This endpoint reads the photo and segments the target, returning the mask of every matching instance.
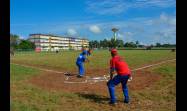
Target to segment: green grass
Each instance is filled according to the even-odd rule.
[[[54,107],[58,106],[58,103],[61,99],[62,94],[58,92],[53,92],[55,91],[48,92],[39,88],[35,87],[26,81],[29,79],[29,78],[39,74],[41,72],[35,69],[28,68],[21,66],[15,65],[11,65],[11,71],[10,69],[11,75],[11,110],[14,111],[53,111],[51,110],[55,108]]]
[[[111,111],[115,110],[119,111],[123,110],[124,111],[132,111],[136,110],[143,111],[175,111],[176,103],[176,81],[176,62],[164,64],[160,66],[149,68],[148,70],[155,74],[158,74],[162,76],[162,78],[154,84],[153,83],[152,87],[137,91],[131,91],[129,92],[133,102],[133,105],[124,105],[119,108],[111,107],[107,104],[109,98],[98,94],[87,94],[71,93],[73,92],[66,93],[62,91],[48,91],[35,86],[28,82],[29,79],[34,76],[37,76],[42,73],[42,71],[17,65],[11,64],[10,70],[11,76],[10,80],[11,84],[11,111],[102,111]],[[46,68],[61,70],[65,69],[70,70],[76,70],[75,60],[79,52],[66,51],[58,54],[52,53],[41,53],[17,54],[12,59],[11,57],[11,62],[19,63],[38,66]],[[157,50],[153,51],[139,51],[130,50],[126,51],[119,51],[119,54],[124,57],[129,65],[133,68],[137,67],[154,62],[167,59],[175,58],[177,54],[165,50],[161,51]],[[97,70],[93,73],[97,73],[98,70],[107,69],[109,64],[110,54],[108,51],[95,51],[90,58],[91,62],[85,65],[88,70]],[[118,99],[121,100],[123,99],[123,95],[117,95]]]
[[[77,94],[72,93],[68,93],[53,91],[47,91],[34,86],[28,82],[27,81],[28,79],[41,73],[42,72],[35,69],[29,68],[27,68],[22,66],[16,65],[11,64],[11,71],[10,69],[11,75],[11,95],[11,111],[63,111],[75,111],[76,108],[79,111],[92,111],[95,109],[91,108],[90,110],[90,106],[87,106],[88,100],[82,97]]]
[[[11,58],[11,62],[16,63],[20,63],[30,65],[35,65],[37,66],[59,70],[65,69],[68,71],[75,71],[77,67],[76,67],[75,63],[76,59],[80,52],[78,51],[64,51],[57,54],[55,53],[44,53],[46,52],[40,53],[33,53],[35,52],[28,54],[16,54],[15,57]],[[149,64],[156,61],[169,59],[174,58],[176,57],[176,53],[173,53],[169,50],[155,50],[151,51],[145,50],[123,50],[125,51],[120,50],[119,53],[122,57],[124,57],[126,61],[132,69],[133,68],[134,68],[144,64]],[[91,62],[86,64],[85,65],[86,68],[92,70],[99,70],[108,69],[109,61],[111,57],[110,54],[110,52],[106,50],[102,50],[104,51],[94,51],[91,57],[89,57],[89,58]]]
[[[132,96],[135,96],[140,101],[146,105],[148,102],[152,104],[151,106],[153,110],[154,111],[175,111],[176,109],[176,62],[172,62],[174,63],[170,63],[162,65],[157,67],[153,67],[149,69],[147,69],[153,73],[158,74],[162,76],[162,79],[154,84],[151,88],[148,88],[140,91],[134,92],[132,92]],[[148,108],[148,105],[147,106]]]
[[[10,69],[11,77],[11,82],[16,81],[23,80],[29,78],[31,76],[35,75],[39,73],[39,71],[35,69],[23,67],[21,67],[17,65],[12,64],[10,68],[12,69]]]

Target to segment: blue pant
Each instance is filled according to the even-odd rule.
[[[87,56],[90,56],[91,54],[92,53],[87,53]]]
[[[124,96],[124,102],[129,102],[129,98],[128,91],[127,82],[129,78],[129,76],[122,76],[118,75],[116,76],[111,80],[109,80],[107,84],[110,95],[110,99],[112,99],[109,101],[114,102],[116,102],[115,91],[115,86],[119,84],[120,82],[122,84],[122,88]]]
[[[84,70],[83,63],[76,63],[77,66],[79,70],[79,75],[82,76],[84,75]]]

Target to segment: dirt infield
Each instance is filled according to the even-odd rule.
[[[42,88],[46,90],[54,90],[58,91],[60,90],[64,92],[83,93],[94,93],[98,94],[107,95],[108,93],[107,84],[106,86],[107,81],[93,82],[95,83],[84,82],[88,79],[87,78],[86,76],[93,77],[102,77],[108,73],[107,71],[109,70],[105,69],[101,70],[97,69],[99,70],[86,70],[86,74],[84,78],[77,78],[76,76],[77,74],[76,73],[72,73],[68,76],[64,75],[64,73],[56,73],[51,71],[45,70],[42,71],[43,73],[28,80],[29,83],[31,83],[36,86]],[[133,72],[132,77],[133,75],[133,80],[127,83],[130,90],[141,90],[154,84],[155,82],[160,80],[161,78],[162,77],[158,74],[155,74],[145,69],[138,70],[134,71]],[[116,86],[116,90],[118,90],[122,91],[121,89],[121,85]],[[74,82],[70,84],[65,83],[65,81]],[[159,64],[163,62],[158,62],[154,64]],[[174,60],[170,60],[168,61],[172,61]],[[66,71],[62,71],[60,72],[64,72]]]
[[[95,82],[97,83],[92,84],[85,82],[87,79],[86,77],[82,78],[77,78],[76,75],[78,75],[74,73],[67,77],[64,73],[55,73],[46,70],[40,75],[32,78],[28,81],[32,84],[45,89],[48,90],[61,90],[65,92],[71,92],[80,93],[85,92],[90,93],[88,92],[95,93],[106,94],[107,90],[108,90],[106,84],[107,81]],[[141,90],[147,87],[150,87],[153,83],[157,81],[162,77],[157,74],[154,74],[149,71],[148,72],[145,68],[144,70],[138,70],[133,72],[133,80],[130,82],[128,84],[130,90]],[[93,77],[97,75],[98,76],[102,76],[106,74],[107,74],[107,69],[103,69],[105,70],[96,70],[98,71],[88,70],[86,72],[86,76]],[[121,85],[118,85],[116,88],[117,90],[121,90]],[[65,83],[64,81],[75,82],[71,84],[69,84]],[[170,60],[168,61],[172,61],[174,60]],[[159,63],[157,62],[157,64],[161,64]],[[64,71],[63,71],[61,72],[66,72]],[[97,73],[97,74],[94,73],[98,72]]]
[[[73,84],[67,84],[63,82],[66,80],[66,75],[54,73],[46,72],[42,74],[34,77],[27,81],[38,87],[42,88],[46,90],[54,90],[58,91],[60,90],[65,92],[84,93],[94,93],[98,94],[107,95],[108,91],[106,84],[106,81],[99,82],[92,84],[87,83],[81,84],[77,83]],[[133,80],[130,82],[128,84],[130,90],[141,90],[147,87],[149,87],[161,78],[161,76],[152,73],[148,71],[136,71],[136,73],[137,74],[133,75]],[[78,82],[85,81],[86,78],[78,78],[77,79],[76,74],[72,74],[68,81],[76,81]],[[121,92],[121,85],[116,86],[116,90],[120,90]]]

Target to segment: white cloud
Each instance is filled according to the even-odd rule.
[[[134,5],[134,7],[140,8],[153,7],[158,7],[162,8],[171,7],[175,7],[176,5],[176,0],[135,0]]]
[[[89,30],[94,33],[99,34],[97,33],[101,33],[101,28],[100,30],[99,26],[95,25],[93,25],[89,27]]]
[[[125,7],[124,5],[126,5],[120,1],[122,0],[102,0],[104,1],[99,0],[101,1],[97,0],[98,1],[89,0],[87,3],[87,10],[95,13],[103,15],[104,14],[118,14],[123,12]]]
[[[165,43],[176,43],[176,28],[174,27],[166,27],[168,28],[164,28],[157,31],[153,33],[152,38],[152,42],[153,40],[156,44],[156,42]]]
[[[104,38],[107,40],[111,40],[112,39],[108,37]]]
[[[121,39],[125,42],[129,42],[133,41],[133,33],[131,32],[122,32],[118,33],[118,37],[117,35],[118,39]]]
[[[26,39],[26,37],[22,35],[19,35],[19,38],[22,39]]]
[[[87,11],[103,15],[107,14],[109,15],[120,14],[124,12],[129,9],[134,8],[142,8],[157,7],[161,8],[174,7],[176,6],[176,0],[132,0],[134,1],[126,0],[93,0],[95,1],[91,0],[88,0],[86,3],[87,7]]]
[[[168,16],[164,13],[163,12],[160,16],[160,20],[165,21],[169,20],[168,19]]]
[[[144,21],[145,25],[151,25],[149,26],[154,25],[165,25],[176,26],[176,16],[167,15],[166,13],[161,13],[159,18],[151,18],[147,20]]]
[[[67,33],[70,35],[76,35],[77,33],[78,32],[74,29],[68,29]]]
[[[160,21],[162,24],[173,25],[171,26],[176,26],[176,16],[170,16],[164,13],[163,12],[160,16]]]
[[[133,36],[133,33],[131,32],[126,32],[126,35],[129,37]]]
[[[144,46],[149,45],[143,42],[139,42],[140,45],[146,45]]]
[[[120,21],[104,22],[96,20],[84,21],[75,21],[63,23],[49,24],[45,24],[40,26],[40,29],[36,29],[39,27],[36,27],[32,33],[34,32],[46,33],[50,32],[56,34],[63,35],[65,31],[66,32],[71,35],[76,35],[78,30],[80,35],[81,36],[86,35],[90,40],[93,39],[97,39],[97,38],[102,40],[105,38],[109,38],[113,37],[113,32],[112,34],[111,28],[115,27],[119,29],[117,37],[121,39],[125,42],[135,41],[137,40],[141,42],[141,41],[145,43],[151,43],[159,41],[162,43],[163,42],[171,42],[171,43],[176,41],[176,16],[172,14],[164,13],[164,12],[159,15],[160,16],[154,17],[152,17],[136,18],[123,21],[123,20]],[[98,35],[93,35],[93,33],[97,34]]]
[[[172,25],[176,26],[176,18],[171,18],[171,20],[169,22],[170,25]]]

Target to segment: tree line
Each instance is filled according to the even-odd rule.
[[[103,40],[93,40],[89,42],[89,47],[92,48],[125,48],[123,47],[135,48],[152,47],[158,47],[171,48],[176,47],[176,44],[166,44],[156,43],[155,45],[151,45],[147,46],[140,44],[139,41],[131,42],[126,42],[125,44],[123,40],[118,40],[120,39],[114,40],[113,38],[110,40],[105,39]],[[27,39],[28,40],[21,39],[18,35],[14,34],[10,34],[10,48],[15,50],[18,49],[35,49],[35,44],[31,42]]]
[[[35,49],[35,44],[33,43],[28,40],[21,39],[18,35],[14,34],[10,34],[10,48],[11,50],[22,49]]]
[[[139,41],[131,42],[126,42],[125,44],[123,40],[121,40],[117,39],[116,41],[113,39],[109,40],[103,39],[105,40],[99,40],[101,41],[95,40],[93,40],[89,42],[89,47],[92,48],[125,48],[123,47],[136,48],[151,47],[156,47],[171,48],[176,47],[176,44],[167,44],[155,43],[157,44],[147,46],[145,45],[140,44]]]

